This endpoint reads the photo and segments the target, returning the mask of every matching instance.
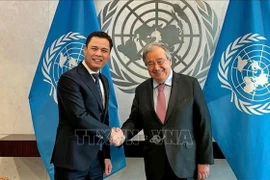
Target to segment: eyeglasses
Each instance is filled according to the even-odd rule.
[[[150,61],[146,63],[147,68],[148,67],[152,67],[156,64],[161,65],[165,62],[165,59],[159,59],[155,61]]]

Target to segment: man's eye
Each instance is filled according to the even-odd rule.
[[[158,64],[160,65],[163,64],[164,60],[162,59],[163,60],[158,60],[157,63]]]

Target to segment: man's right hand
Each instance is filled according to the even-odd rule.
[[[115,146],[119,146],[123,144],[125,140],[125,137],[122,130],[119,128],[113,127],[111,130],[110,140],[109,138],[110,143],[114,145]]]

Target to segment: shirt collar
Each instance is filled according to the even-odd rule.
[[[82,63],[89,73],[90,74],[99,73],[99,71],[96,72],[90,69],[86,63],[84,59]]]
[[[170,74],[166,80],[165,80],[164,84],[167,86],[171,86],[172,84],[173,70],[171,70]],[[153,88],[155,88],[160,84],[158,83],[157,83],[153,78]]]

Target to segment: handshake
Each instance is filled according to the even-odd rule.
[[[110,143],[114,145],[115,146],[119,146],[123,144],[125,140],[125,137],[122,130],[119,128],[113,127],[111,131],[110,140],[109,138]]]

